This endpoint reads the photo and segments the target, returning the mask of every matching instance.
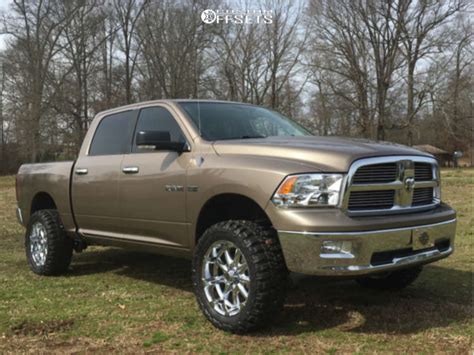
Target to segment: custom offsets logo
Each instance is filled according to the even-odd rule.
[[[272,10],[217,10],[207,9],[201,12],[201,20],[206,24],[221,23],[230,24],[228,23],[239,24],[271,24],[273,21],[272,14]]]

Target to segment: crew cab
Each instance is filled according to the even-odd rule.
[[[25,246],[27,258],[32,271],[41,275],[55,275],[67,272],[74,250],[81,251],[89,245],[109,245],[192,259],[192,276],[197,301],[205,316],[218,328],[239,333],[246,332],[266,324],[283,305],[288,273],[352,277],[363,286],[381,289],[396,289],[406,287],[416,279],[424,265],[449,256],[453,251],[456,223],[456,212],[441,201],[439,165],[432,156],[411,148],[386,142],[314,136],[301,126],[278,113],[262,107],[234,102],[183,99],[153,101],[130,105],[99,113],[92,122],[76,161],[22,165],[17,176],[17,217],[26,228]]]

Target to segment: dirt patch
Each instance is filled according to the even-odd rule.
[[[19,324],[12,327],[11,332],[15,335],[46,335],[59,332],[65,331],[70,329],[74,324],[74,320],[70,319],[66,320],[56,320],[36,322],[24,321]]]
[[[56,354],[60,355],[67,354],[96,354],[121,353],[129,354],[145,354],[146,352],[155,351],[161,347],[155,345],[152,350],[144,348],[140,339],[120,337],[116,338],[112,341],[108,341],[103,339],[96,339],[85,337],[73,337],[66,340],[56,333],[49,336],[13,336],[2,338],[0,336],[0,354]]]

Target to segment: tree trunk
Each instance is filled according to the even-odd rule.
[[[413,126],[415,113],[414,98],[414,78],[415,64],[411,60],[408,65],[407,82],[407,105],[406,120],[408,127],[408,145],[413,146]]]
[[[385,107],[386,95],[387,88],[382,84],[380,83],[378,87],[377,98],[377,109],[378,113],[377,130],[377,137],[376,135],[377,140],[385,140],[385,127],[386,111]]]

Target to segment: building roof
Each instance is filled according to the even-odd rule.
[[[435,155],[451,155],[450,153],[437,147],[428,144],[425,144],[421,145],[416,145],[412,147],[414,148],[430,154]]]

